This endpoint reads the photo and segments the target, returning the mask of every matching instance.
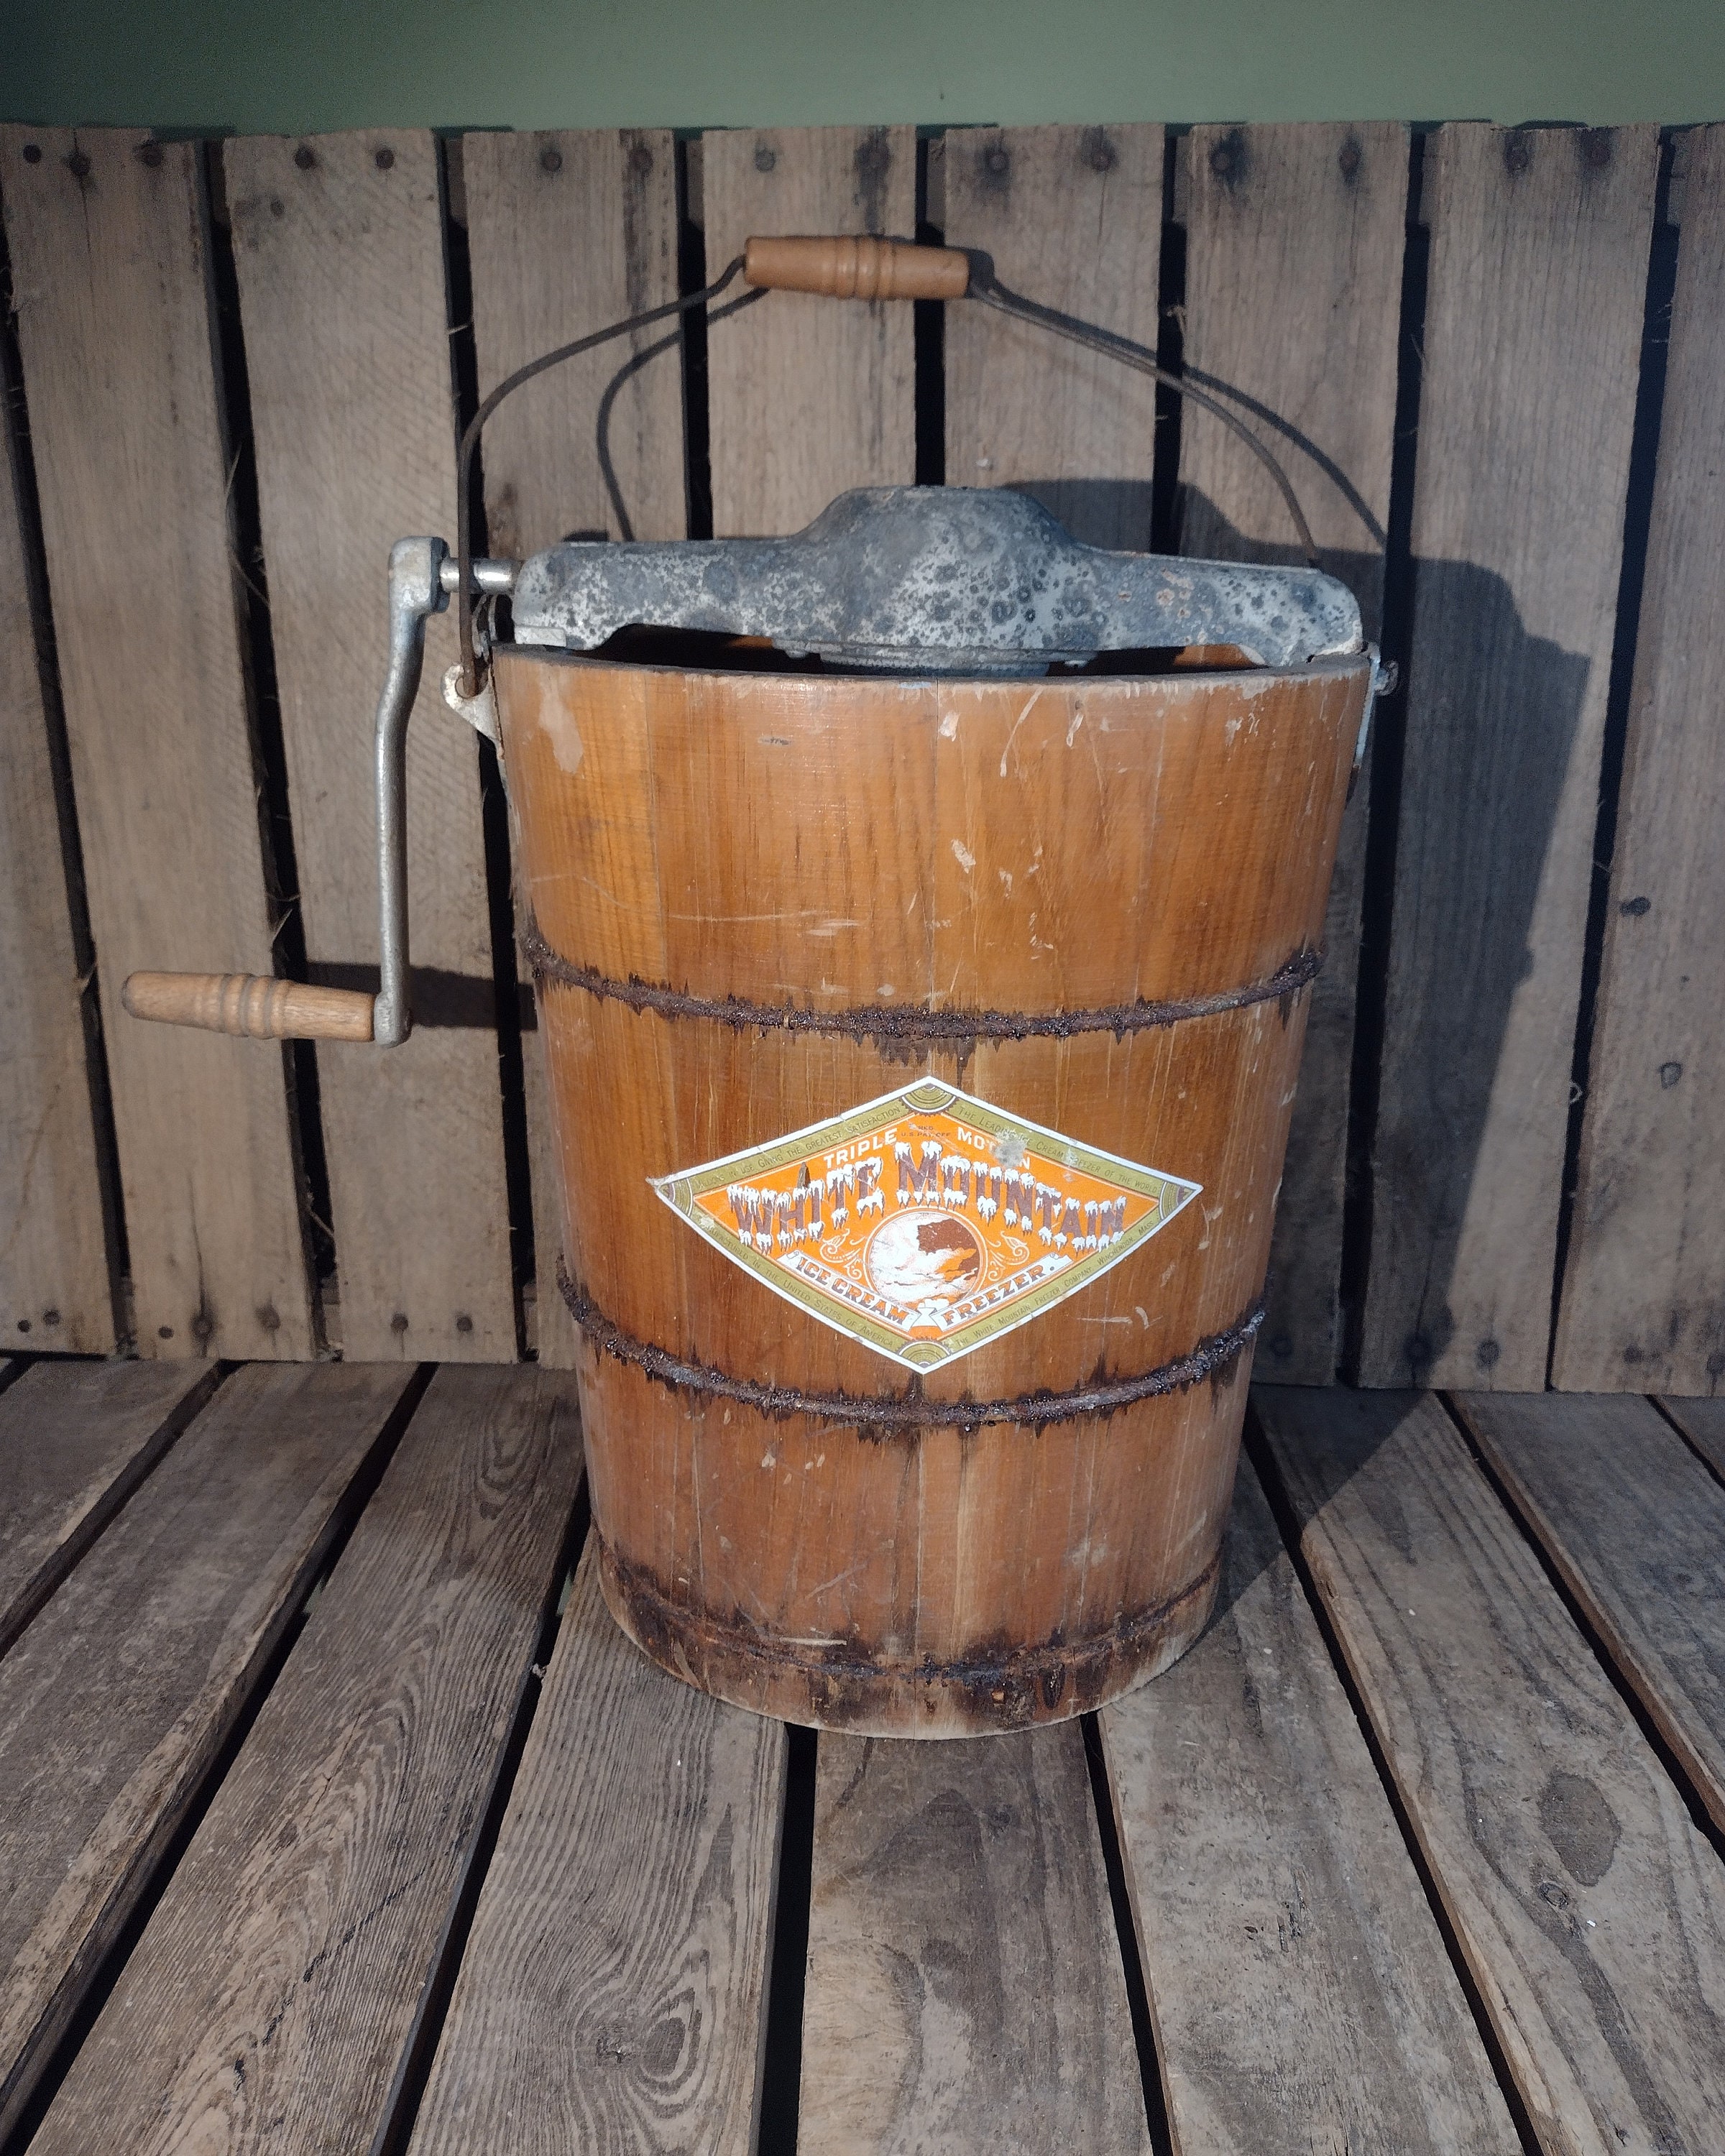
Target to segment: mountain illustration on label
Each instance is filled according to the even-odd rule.
[[[927,1371],[964,1356],[1090,1285],[1173,1219],[1201,1189],[1198,1183],[1090,1147],[926,1077],[846,1113],[758,1147],[649,1182],[658,1195],[725,1255],[822,1322],[911,1368]]]

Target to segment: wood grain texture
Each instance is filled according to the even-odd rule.
[[[750,237],[744,249],[744,278],[750,285],[845,298],[947,300],[964,297],[971,282],[971,259],[960,250],[921,245],[913,241],[862,235],[758,236]]]
[[[1546,1394],[1456,1395],[1455,1404],[1467,1428],[1717,1824],[1725,1830],[1725,1491],[1651,1403],[1637,1399]]]
[[[1243,1461],[1236,1489],[1218,1620],[1174,1671],[1102,1711],[1101,1727],[1158,2044],[1173,2146],[1183,2156],[1304,2156],[1316,2149],[1394,2149],[1402,2156],[1514,2155],[1521,2145],[1368,1751],[1253,1469]]]
[[[309,1619],[306,1627],[31,2145],[39,2152],[167,2151],[196,2144],[234,2151],[365,2149],[382,2126],[525,1683],[581,1470],[571,1387],[529,1369],[444,1368],[433,1382]]]
[[[857,486],[908,484],[915,479],[913,319],[911,305],[773,292],[732,318],[711,323],[709,346],[710,449],[714,531],[720,536],[783,533],[803,528],[840,492]],[[903,127],[736,130],[703,136],[706,251],[709,277],[716,277],[753,234],[913,234],[916,212],[915,130]]]
[[[87,1062],[80,976],[70,917],[40,675],[32,660],[37,644],[19,512],[18,444],[11,413],[0,415],[0,634],[11,657],[0,685],[0,1332],[19,1342],[75,1353],[108,1352],[116,1342]]]
[[[3,1652],[130,1496],[220,1380],[218,1370],[178,1364],[78,1362],[35,1364],[0,1397],[0,1651]]]
[[[667,130],[471,134],[462,141],[480,396],[539,354],[677,296],[675,146]],[[488,546],[492,554],[520,557],[574,534],[667,540],[687,536],[680,334],[671,322],[565,364],[515,393],[488,423],[482,445]],[[551,1123],[542,1031],[522,1040],[537,1276],[537,1356],[547,1367],[573,1367],[577,1333],[555,1286],[555,1260],[562,1245],[562,1176]],[[628,534],[619,526],[601,474],[598,426],[608,415],[606,440],[629,521]]]
[[[1423,189],[1431,241],[1413,521],[1414,608],[1384,1038],[1372,1166],[1373,1224],[1361,1364],[1363,1382],[1537,1389],[1545,1383],[1555,1247],[1657,162],[1656,130],[1522,131],[1463,125],[1428,138]]]
[[[1725,1872],[1607,1675],[1591,1655],[1520,1531],[1478,1471],[1436,1398],[1281,1388],[1254,1395],[1279,1477],[1300,1525],[1301,1548],[1411,1828],[1541,2147],[1550,2156],[1640,2156],[1711,2148],[1725,2094]]]
[[[495,673],[532,909],[547,943],[572,964],[701,996],[844,1014],[890,1006],[1050,1014],[1212,995],[1263,982],[1319,934],[1366,673],[1358,660],[1299,677],[1219,675],[999,685],[671,672],[506,652]],[[631,1008],[554,977],[541,987],[571,1205],[570,1271],[608,1318],[637,1339],[747,1381],[868,1397],[988,1400],[1143,1375],[1237,1324],[1260,1294],[1303,1019],[1304,991],[1161,1027],[923,1046],[854,1029],[819,1035]],[[788,1421],[706,1393],[670,1391],[614,1356],[583,1363],[595,1521],[608,1552],[642,1586],[635,1636],[738,1703],[871,1733],[945,1735],[1076,1713],[1177,1652],[1203,1622],[1245,1402],[1240,1362],[1211,1385],[1137,1401],[1110,1418],[887,1435],[812,1414]],[[912,1375],[774,1293],[660,1201],[649,1182],[808,1128],[906,1085],[921,1068],[1047,1130],[1202,1183],[1203,1199],[1082,1291],[947,1365]]]
[[[1725,127],[1692,132],[1651,524],[1575,1199],[1553,1358],[1553,1381],[1563,1390],[1712,1394],[1725,1373],[1725,1244],[1716,1199],[1725,1165],[1725,1042],[1718,1019],[1725,993],[1725,961],[1713,928],[1725,904],[1725,867],[1717,839],[1725,796],[1725,755],[1715,717],[1725,696],[1725,511],[1721,508],[1725,455]]]
[[[418,533],[453,537],[455,519],[453,399],[437,148],[429,132],[382,131],[293,141],[257,137],[223,146],[257,450],[262,533],[306,945],[311,968],[344,969],[329,985],[372,986],[378,953],[372,716],[388,652],[387,563],[395,539]],[[400,1048],[329,1047],[317,1058],[346,1356],[367,1360],[511,1360],[516,1353],[493,977],[475,739],[441,703],[439,682],[454,655],[451,615],[429,624],[424,675],[408,747],[408,839],[416,1031]]]
[[[1058,2149],[1079,2156],[1148,2156],[1147,2127],[1121,1960],[1080,1727],[1071,1725],[982,1743],[908,1744],[824,1736],[819,1751],[798,2147],[809,2156],[887,2156],[887,2152]]]
[[[137,131],[0,129],[0,169],[92,935],[96,950],[139,1347],[147,1357],[303,1358],[313,1350],[312,1313],[282,1050],[142,1024],[121,1010],[122,979],[138,968],[274,971],[255,754],[242,654],[242,619],[228,507],[228,456],[214,365],[205,193],[198,147],[170,143],[151,167],[137,159]]]
[[[516,2156],[575,2150],[624,2156],[753,2156],[786,1759],[783,1726],[712,1701],[654,1667],[616,1629],[600,1598],[595,1543],[583,1556],[481,1897],[411,2143],[412,2156]]]
[[[1661,1404],[1692,1445],[1709,1465],[1722,1481],[1725,1481],[1725,1402],[1713,1398],[1668,1397]]]
[[[668,130],[472,133],[462,143],[480,398],[515,370],[547,351],[678,296],[675,141]],[[614,391],[605,437],[634,537],[661,540],[686,536],[680,338],[671,321],[565,363],[513,393],[487,424],[482,443],[488,544],[493,554],[520,558],[570,536],[624,537],[602,477],[598,434],[602,404]]]
[[[1164,131],[1154,125],[1108,128],[1065,126],[948,131],[943,146],[947,229],[954,244],[988,251],[1003,282],[1030,299],[1157,346]],[[957,486],[1009,485],[1037,498],[1080,540],[1142,552],[1148,547],[1155,444],[1155,384],[1145,376],[976,305],[953,304],[945,312],[946,477]]]
[[[1195,128],[1181,147],[1189,162],[1183,358],[1189,369],[1224,382],[1281,418],[1278,428],[1246,411],[1241,414],[1287,466],[1328,570],[1354,591],[1369,641],[1379,639],[1397,382],[1397,353],[1409,169],[1409,130],[1397,123]],[[1324,932],[1325,968],[1314,987],[1271,1250],[1269,1305],[1258,1365],[1266,1378],[1328,1384],[1336,1372],[1347,1144],[1369,785],[1368,762],[1345,813]],[[1264,468],[1209,414],[1189,406],[1181,424],[1182,552],[1207,558],[1299,561],[1285,505]]]
[[[367,992],[317,987],[273,976],[182,974],[146,972],[130,974],[123,985],[122,1001],[128,1014],[135,1018],[187,1025],[250,1039],[322,1039],[368,1043],[373,1039],[374,998]]]
[[[286,1626],[305,1599],[344,1516],[344,1499],[407,1382],[403,1373],[309,1364],[281,1370],[253,1365],[231,1379],[0,1666],[0,1873],[8,1884],[0,1910],[0,2133],[11,2123],[184,1816]]]

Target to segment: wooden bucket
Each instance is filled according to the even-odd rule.
[[[494,664],[567,1210],[562,1286],[586,1337],[579,1384],[604,1593],[618,1623],[660,1665],[721,1698],[793,1721],[879,1734],[938,1737],[1009,1730],[1078,1715],[1167,1667],[1199,1634],[1214,1599],[1303,1029],[1370,663],[1363,655],[1299,669],[999,681],[680,670],[501,646]],[[1082,1147],[1190,1179],[1201,1194],[1086,1288],[942,1368],[909,1372],[772,1291],[662,1200],[653,1183],[845,1114],[925,1074]]]

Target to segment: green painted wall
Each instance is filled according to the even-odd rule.
[[[1677,122],[1725,118],[1725,0],[0,0],[0,115],[21,121],[293,132],[393,124],[455,126],[701,126],[901,121],[946,122],[1381,117]]]

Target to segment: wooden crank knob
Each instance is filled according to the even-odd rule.
[[[869,236],[752,236],[746,242],[743,276],[749,285],[865,300],[949,300],[964,297],[968,289],[971,264],[963,252]]]
[[[362,992],[320,987],[276,978],[240,973],[217,974],[138,972],[128,976],[122,988],[122,1006],[133,1017],[254,1039],[312,1039],[370,1042],[373,1037],[373,995]]]

